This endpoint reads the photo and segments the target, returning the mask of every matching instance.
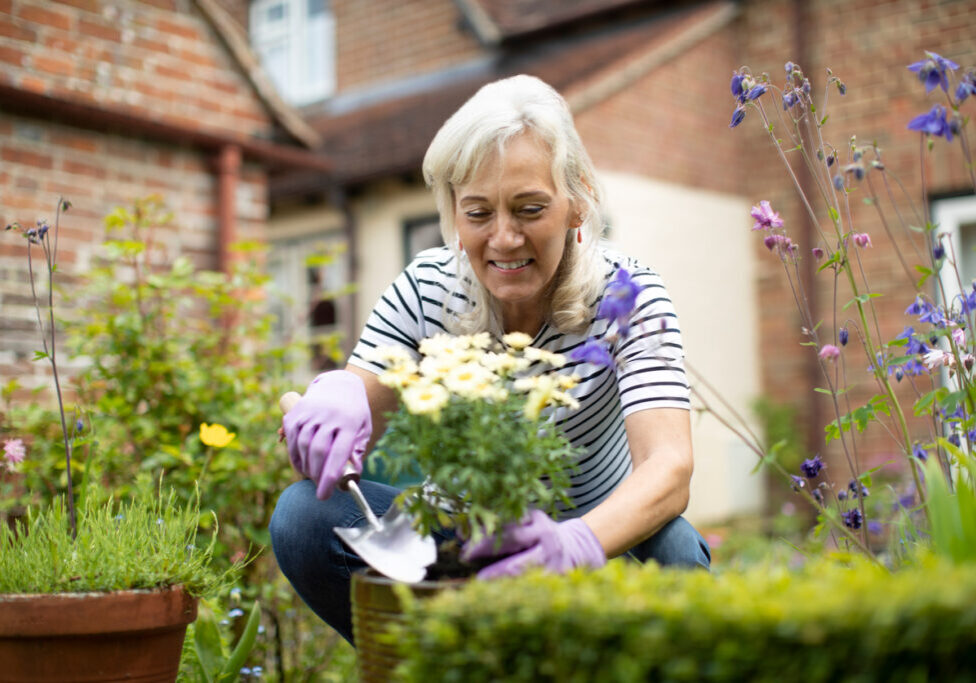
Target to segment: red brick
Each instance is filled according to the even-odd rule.
[[[4,147],[0,153],[0,159],[6,162],[26,165],[49,170],[53,167],[53,160],[51,156],[28,151],[11,147]]]
[[[18,17],[25,21],[55,28],[66,31],[71,30],[71,16],[65,12],[59,11],[54,11],[33,6],[29,6],[21,9],[18,13]]]
[[[20,50],[0,45],[0,63],[4,63],[16,66],[22,66],[24,61],[25,53]]]
[[[31,63],[33,70],[58,76],[73,76],[75,68],[74,63],[71,59],[61,58],[44,54],[36,54],[31,56]]]
[[[84,19],[79,20],[79,31],[82,35],[114,42],[121,42],[121,31],[116,28]]]
[[[27,42],[34,42],[37,37],[36,31],[20,22],[15,22],[9,14],[0,14],[0,37],[4,37]]]
[[[106,178],[106,173],[105,168],[101,166],[97,166],[89,163],[85,163],[68,160],[64,160],[61,165],[63,170],[68,173],[74,175],[82,175],[97,178]]]
[[[199,40],[201,37],[196,27],[164,19],[157,19],[154,26],[161,32],[170,34],[193,40]]]

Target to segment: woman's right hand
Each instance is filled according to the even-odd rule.
[[[300,400],[283,417],[282,428],[287,444],[290,460],[296,470],[316,483],[316,496],[323,501],[331,495],[347,463],[352,463],[357,473],[361,472],[363,457],[372,432],[371,413],[363,381],[356,375],[346,370],[336,370],[321,374],[313,380]]]

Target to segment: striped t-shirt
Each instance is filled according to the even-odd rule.
[[[561,406],[549,414],[572,444],[583,451],[576,464],[568,494],[576,507],[565,511],[563,517],[581,516],[604,500],[633,470],[624,423],[625,416],[641,410],[663,407],[689,409],[689,389],[683,366],[683,354],[676,313],[661,279],[654,271],[604,248],[605,282],[609,282],[619,267],[625,268],[641,288],[628,337],[613,344],[611,354],[617,362],[616,369],[571,360],[556,371],[581,378],[570,394],[581,404],[577,411]],[[470,310],[471,303],[458,286],[457,259],[449,249],[442,247],[421,252],[379,299],[348,362],[377,374],[384,370],[383,365],[367,360],[373,347],[401,345],[419,359],[418,344],[424,338],[446,332],[444,302],[454,314]],[[615,332],[616,326],[607,321],[593,319],[586,334],[563,334],[546,322],[539,331],[531,345],[567,356],[590,338],[603,338]],[[596,312],[599,300],[591,308]]]

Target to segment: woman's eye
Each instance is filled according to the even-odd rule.
[[[522,214],[529,215],[536,215],[542,212],[544,208],[542,205],[525,205],[520,210]]]
[[[482,220],[488,217],[491,214],[486,210],[480,209],[468,210],[465,214],[469,219],[474,220]]]

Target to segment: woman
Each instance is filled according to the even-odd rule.
[[[312,609],[350,641],[349,573],[363,563],[333,535],[332,528],[362,524],[361,514],[347,494],[332,492],[347,461],[360,470],[362,459],[385,428],[384,414],[396,408],[395,393],[377,381],[383,366],[368,359],[375,346],[400,345],[416,354],[419,340],[438,333],[521,332],[533,338],[533,346],[578,357],[559,371],[583,377],[573,393],[582,407],[557,421],[562,431],[577,446],[584,448],[569,494],[575,505],[557,521],[535,511],[522,525],[507,530],[501,552],[510,556],[482,570],[481,577],[518,573],[533,564],[560,571],[577,566],[600,566],[619,554],[669,565],[709,567],[709,551],[703,539],[680,515],[687,506],[692,465],[688,388],[681,362],[681,342],[674,310],[658,275],[634,262],[615,255],[599,244],[604,219],[595,175],[563,98],[544,82],[525,75],[486,84],[445,123],[430,145],[423,164],[425,179],[435,194],[446,247],[421,252],[378,301],[345,370],[319,375],[282,422],[291,461],[308,479],[286,489],[271,522],[272,544],[281,569]],[[615,322],[594,318],[602,296],[621,267],[640,288],[628,336],[621,335]],[[398,490],[363,480],[362,489],[377,514],[387,509]],[[588,362],[580,350],[593,339],[609,342],[614,363],[609,366]],[[464,549],[469,557],[489,555],[495,548],[489,543]]]

